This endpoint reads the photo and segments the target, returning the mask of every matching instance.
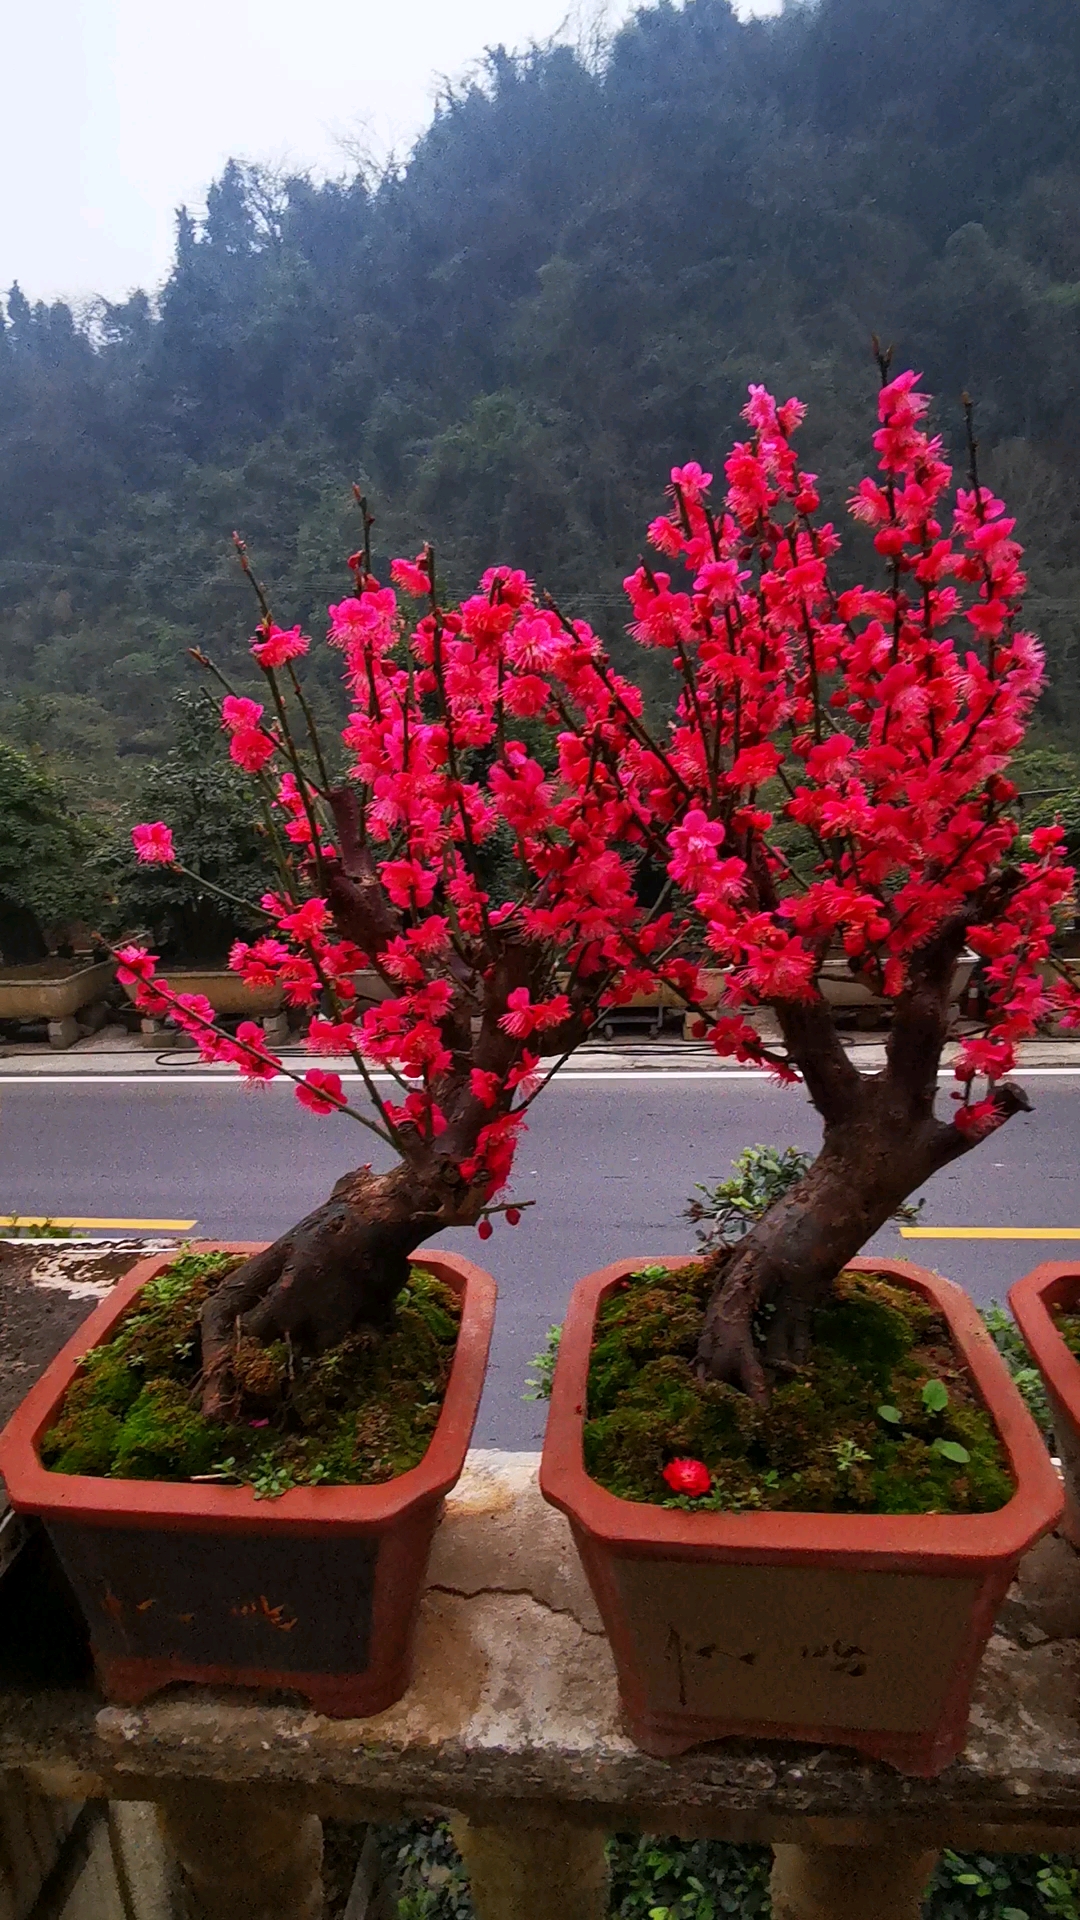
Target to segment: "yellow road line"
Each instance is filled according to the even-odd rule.
[[[196,1220],[74,1217],[53,1215],[43,1216],[30,1216],[22,1214],[0,1215],[0,1234],[5,1226],[46,1226],[88,1229],[103,1229],[107,1228],[185,1231],[196,1225]]]
[[[1080,1240],[1080,1227],[980,1227],[976,1226],[930,1227],[901,1226],[900,1230],[902,1237],[916,1239]]]

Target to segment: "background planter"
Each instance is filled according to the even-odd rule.
[[[1043,1443],[971,1301],[954,1285],[906,1262],[863,1258],[850,1264],[908,1284],[942,1312],[1006,1448],[1018,1490],[1005,1508],[991,1514],[895,1516],[784,1513],[698,1514],[624,1501],[588,1477],[581,1457],[589,1359],[597,1310],[616,1284],[645,1263],[623,1260],[581,1281],[574,1291],[562,1335],[540,1473],[542,1494],[567,1514],[614,1652],[623,1707],[632,1737],[648,1752],[668,1756],[720,1736],[771,1737],[851,1746],[915,1775],[933,1776],[963,1747],[972,1685],[995,1615],[1022,1553],[1060,1518],[1062,1490]],[[648,1256],[673,1268],[689,1257]]]
[[[297,1488],[274,1500],[257,1500],[249,1488],[60,1475],[42,1467],[37,1450],[88,1350],[108,1338],[143,1286],[169,1263],[170,1255],[140,1262],[58,1355],[0,1435],[0,1465],[14,1509],[41,1516],[88,1620],[98,1677],[108,1699],[134,1705],[172,1681],[295,1689],[320,1711],[338,1717],[378,1713],[399,1698],[409,1681],[414,1628],[430,1546],[443,1498],[461,1474],[482,1391],[497,1292],[491,1276],[458,1255],[432,1252],[421,1260],[463,1299],[462,1320],[442,1413],[420,1465],[382,1486]],[[257,1246],[229,1245],[226,1251],[254,1252]]]
[[[249,987],[240,973],[226,969],[203,969],[165,966],[163,976],[174,991],[205,995],[216,1015],[253,1019],[279,1011],[285,1003],[281,987]],[[137,989],[135,983],[124,983],[129,1000],[135,1001]]]
[[[830,1007],[839,1012],[885,1015],[888,1003],[869,986],[852,974],[842,948],[830,948],[819,974],[818,983],[822,996]],[[966,948],[955,966],[950,993],[950,1003],[957,1007],[966,992],[976,963],[976,955]],[[719,1007],[729,973],[725,969],[703,969],[704,988],[703,1005],[708,1009]],[[685,1037],[692,1038],[698,1015],[687,1013],[684,1027]]]
[[[1080,1549],[1080,1364],[1068,1349],[1054,1321],[1052,1309],[1080,1307],[1080,1267],[1074,1262],[1047,1262],[1036,1267],[1011,1289],[1007,1299],[1024,1339],[1042,1375],[1053,1415],[1054,1433],[1065,1479],[1065,1512],[1061,1530],[1075,1547]]]
[[[114,961],[86,963],[51,959],[26,965],[0,969],[0,1020],[58,1020],[72,1016],[104,995],[113,981],[116,969]]]
[[[819,984],[823,996],[831,1007],[843,1009],[886,1009],[888,1002],[874,992],[873,988],[853,976],[843,953],[830,951],[820,971]],[[955,965],[950,992],[950,1003],[956,1007],[966,991],[976,963],[976,955],[966,948]]]

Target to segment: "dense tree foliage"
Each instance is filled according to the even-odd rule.
[[[1080,311],[1080,15],[1071,0],[819,0],[772,21],[738,23],[725,0],[647,7],[591,62],[562,45],[515,58],[493,52],[480,78],[448,97],[403,168],[319,185],[230,165],[210,191],[205,219],[180,215],[174,268],[156,306],[142,294],[77,315],[10,291],[0,347],[0,729],[17,740],[49,697],[43,745],[77,774],[89,758],[104,791],[113,756],[160,753],[169,696],[197,639],[242,679],[250,615],[227,536],[240,523],[290,619],[315,624],[349,530],[354,477],[382,504],[376,566],[420,526],[431,534],[453,591],[503,559],[530,568],[603,632],[623,665],[629,657],[619,586],[674,458],[711,460],[728,439],[751,377],[812,402],[809,458],[843,485],[858,472],[853,429],[874,386],[867,339],[874,328],[943,395],[977,395],[985,476],[1031,530],[1029,615],[1049,648],[1052,723],[1068,720],[1080,694],[1080,565],[1073,536],[1080,499],[1080,394],[1074,374]],[[955,448],[960,411],[944,403],[937,422]],[[329,710],[339,697],[328,672],[320,693]]]
[[[0,741],[0,964],[26,964],[42,958],[47,950],[45,928],[79,912],[93,912],[101,902],[90,856],[93,843],[86,824],[70,814],[56,779],[27,755]]]
[[[166,755],[146,768],[136,796],[140,813],[146,820],[168,819],[182,839],[189,876],[137,860],[127,831],[120,827],[99,862],[110,900],[105,923],[110,932],[144,932],[167,961],[183,960],[206,965],[223,965],[234,938],[259,931],[262,923],[256,910],[245,911],[242,902],[257,902],[276,877],[247,781],[220,751],[220,720],[214,703],[182,691],[173,712],[173,743]]]

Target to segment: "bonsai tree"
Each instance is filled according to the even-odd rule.
[[[604,1005],[667,979],[677,985],[697,976],[675,950],[682,935],[663,899],[642,906],[634,885],[653,817],[650,762],[628,766],[642,704],[637,690],[614,672],[592,630],[539,603],[525,575],[500,566],[485,574],[478,592],[455,608],[441,603],[432,551],[392,563],[393,586],[378,583],[370,567],[370,517],[363,501],[364,548],[351,558],[352,590],[330,609],[329,645],[341,651],[351,706],[338,767],[319,740],[300,676],[309,638],[277,624],[239,541],[240,559],[259,597],[261,620],[250,650],[267,688],[264,703],[234,692],[202,652],[195,657],[216,678],[231,760],[251,777],[279,878],[257,906],[265,931],[233,946],[229,964],[252,984],[280,983],[290,1004],[312,1010],[307,1045],[316,1055],[351,1056],[367,1095],[362,1107],[347,1100],[339,1074],[318,1066],[296,1074],[269,1050],[254,1021],[224,1032],[204,998],[170,989],[152,954],[135,945],[120,949],[120,979],[137,985],[137,1004],[146,1014],[171,1017],[195,1039],[204,1060],[229,1062],[253,1083],[289,1073],[301,1102],[315,1115],[344,1114],[398,1157],[389,1172],[362,1165],[342,1177],[326,1202],[229,1277],[207,1304],[201,1328],[205,1411],[218,1414],[237,1400],[230,1364],[236,1337],[325,1349],[358,1325],[385,1327],[416,1247],[443,1228],[475,1224],[486,1238],[496,1211],[515,1224],[519,1210],[495,1199],[507,1182],[528,1108],[543,1082],[541,1054],[567,1056]],[[230,900],[227,889],[180,864],[169,825],[154,821],[132,830],[137,856]],[[484,881],[496,839],[513,848],[509,896],[496,902]],[[387,996],[358,1015],[354,974],[372,968]],[[391,1098],[375,1080],[373,1062],[395,1083]],[[528,741],[555,739],[539,759]]]
[[[1051,1012],[1080,1025],[1080,991],[1050,951],[1056,916],[1073,888],[1058,823],[1023,836],[1008,766],[1044,680],[1040,647],[1017,623],[1024,583],[1012,519],[980,481],[969,405],[967,482],[946,505],[952,474],[913,372],[895,377],[881,354],[877,478],[864,478],[849,503],[884,567],[876,586],[844,586],[836,575],[841,543],[792,444],[805,410],[752,387],[745,415],[751,433],[728,456],[724,504],[710,505],[711,476],[694,462],[672,471],[670,512],[649,527],[650,542],[684,579],[644,561],[626,583],[637,641],[668,654],[680,685],[668,732],[649,729],[638,689],[615,672],[592,630],[539,599],[522,573],[496,567],[459,608],[441,604],[432,551],[392,564],[393,584],[425,608],[413,624],[371,573],[368,512],[351,594],[330,610],[330,643],[342,649],[353,710],[343,733],[345,772],[332,778],[296,671],[309,640],[276,625],[264,594],[252,654],[266,678],[271,710],[228,689],[220,706],[233,760],[255,778],[281,880],[260,906],[271,932],[234,948],[231,963],[254,982],[281,981],[292,1003],[315,1008],[308,1044],[355,1058],[372,1111],[353,1109],[333,1072],[296,1074],[298,1097],[316,1113],[345,1112],[398,1153],[397,1168],[346,1174],[329,1201],[232,1276],[207,1307],[202,1341],[208,1410],[227,1400],[234,1333],[327,1345],[357,1323],[384,1323],[415,1247],[443,1227],[473,1223],[486,1235],[506,1180],[546,1049],[571,1050],[601,1007],[666,980],[696,1012],[716,1051],[804,1083],[825,1125],[819,1156],[735,1246],[720,1250],[697,1360],[703,1373],[765,1398],[771,1375],[805,1359],[814,1312],[845,1263],[921,1184],[1030,1104],[1010,1075],[1016,1043]],[[151,955],[129,948],[120,957],[147,1013],[172,1013],[211,1060],[230,1060],[251,1080],[288,1072],[249,1022],[233,1038],[215,1028],[209,1007],[162,984]],[[825,956],[836,951],[892,1008],[886,1067],[864,1078],[846,1056],[818,982]],[[952,1117],[935,1110],[957,962],[967,948],[985,961],[987,1018],[959,1047]],[[497,904],[484,886],[486,841],[508,833],[517,857],[515,890]],[[356,1020],[352,973],[372,965],[389,996]],[[171,832],[160,822],[134,831],[142,859],[174,863]],[[748,1015],[763,1006],[775,1013],[783,1046],[768,1045]],[[704,958],[725,970],[721,1004],[707,1008]],[[647,909],[633,883],[645,866],[667,878]],[[397,1079],[401,1101],[385,1099],[371,1075],[372,1060]],[[550,770],[528,743],[550,726],[555,738]]]
[[[876,477],[862,479],[848,507],[870,533],[883,575],[873,586],[840,584],[840,535],[822,515],[816,476],[801,470],[793,442],[805,408],[753,386],[744,414],[750,433],[727,457],[724,502],[710,505],[711,476],[694,463],[672,471],[670,513],[649,527],[651,543],[682,578],[644,561],[626,583],[639,642],[669,654],[680,683],[677,718],[662,745],[635,723],[627,770],[667,829],[667,873],[699,915],[702,946],[726,972],[722,1003],[701,1022],[718,1053],[764,1064],[785,1081],[800,1077],[824,1124],[823,1147],[813,1163],[718,1264],[697,1358],[703,1374],[764,1398],[772,1376],[806,1358],[813,1313],[843,1266],[916,1188],[1030,1105],[1010,1078],[1016,1043],[1053,1009],[1075,1025],[1080,995],[1050,951],[1056,916],[1072,892],[1060,823],[1023,834],[1007,769],[1044,681],[1040,646],[1018,623],[1024,581],[1012,518],[980,481],[970,405],[965,399],[969,472],[953,498],[941,440],[927,433],[928,401],[912,371],[895,377],[880,353]],[[884,1070],[864,1077],[846,1056],[818,982],[825,955],[838,952],[892,1011]],[[937,1112],[938,1075],[958,960],[967,948],[984,959],[987,1018],[958,1048],[951,1116]],[[766,1046],[747,1013],[772,1008],[784,1045]]]

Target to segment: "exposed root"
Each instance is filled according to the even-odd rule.
[[[811,1346],[812,1324],[812,1310],[809,1302],[799,1298],[778,1302],[768,1327],[764,1350],[765,1366],[776,1374],[790,1374],[800,1371],[808,1362]]]
[[[235,1409],[240,1391],[235,1356],[253,1343],[264,1346],[276,1341],[317,1353],[335,1345],[361,1325],[383,1332],[390,1323],[395,1299],[408,1280],[412,1252],[441,1224],[439,1207],[427,1208],[401,1170],[379,1177],[362,1170],[339,1182],[331,1199],[229,1277],[209,1299],[202,1313],[203,1413],[210,1419],[226,1418]]]
[[[755,1345],[749,1319],[727,1319],[718,1314],[710,1314],[698,1348],[696,1366],[699,1376],[735,1386],[757,1404],[766,1404],[769,1396],[768,1379]]]

